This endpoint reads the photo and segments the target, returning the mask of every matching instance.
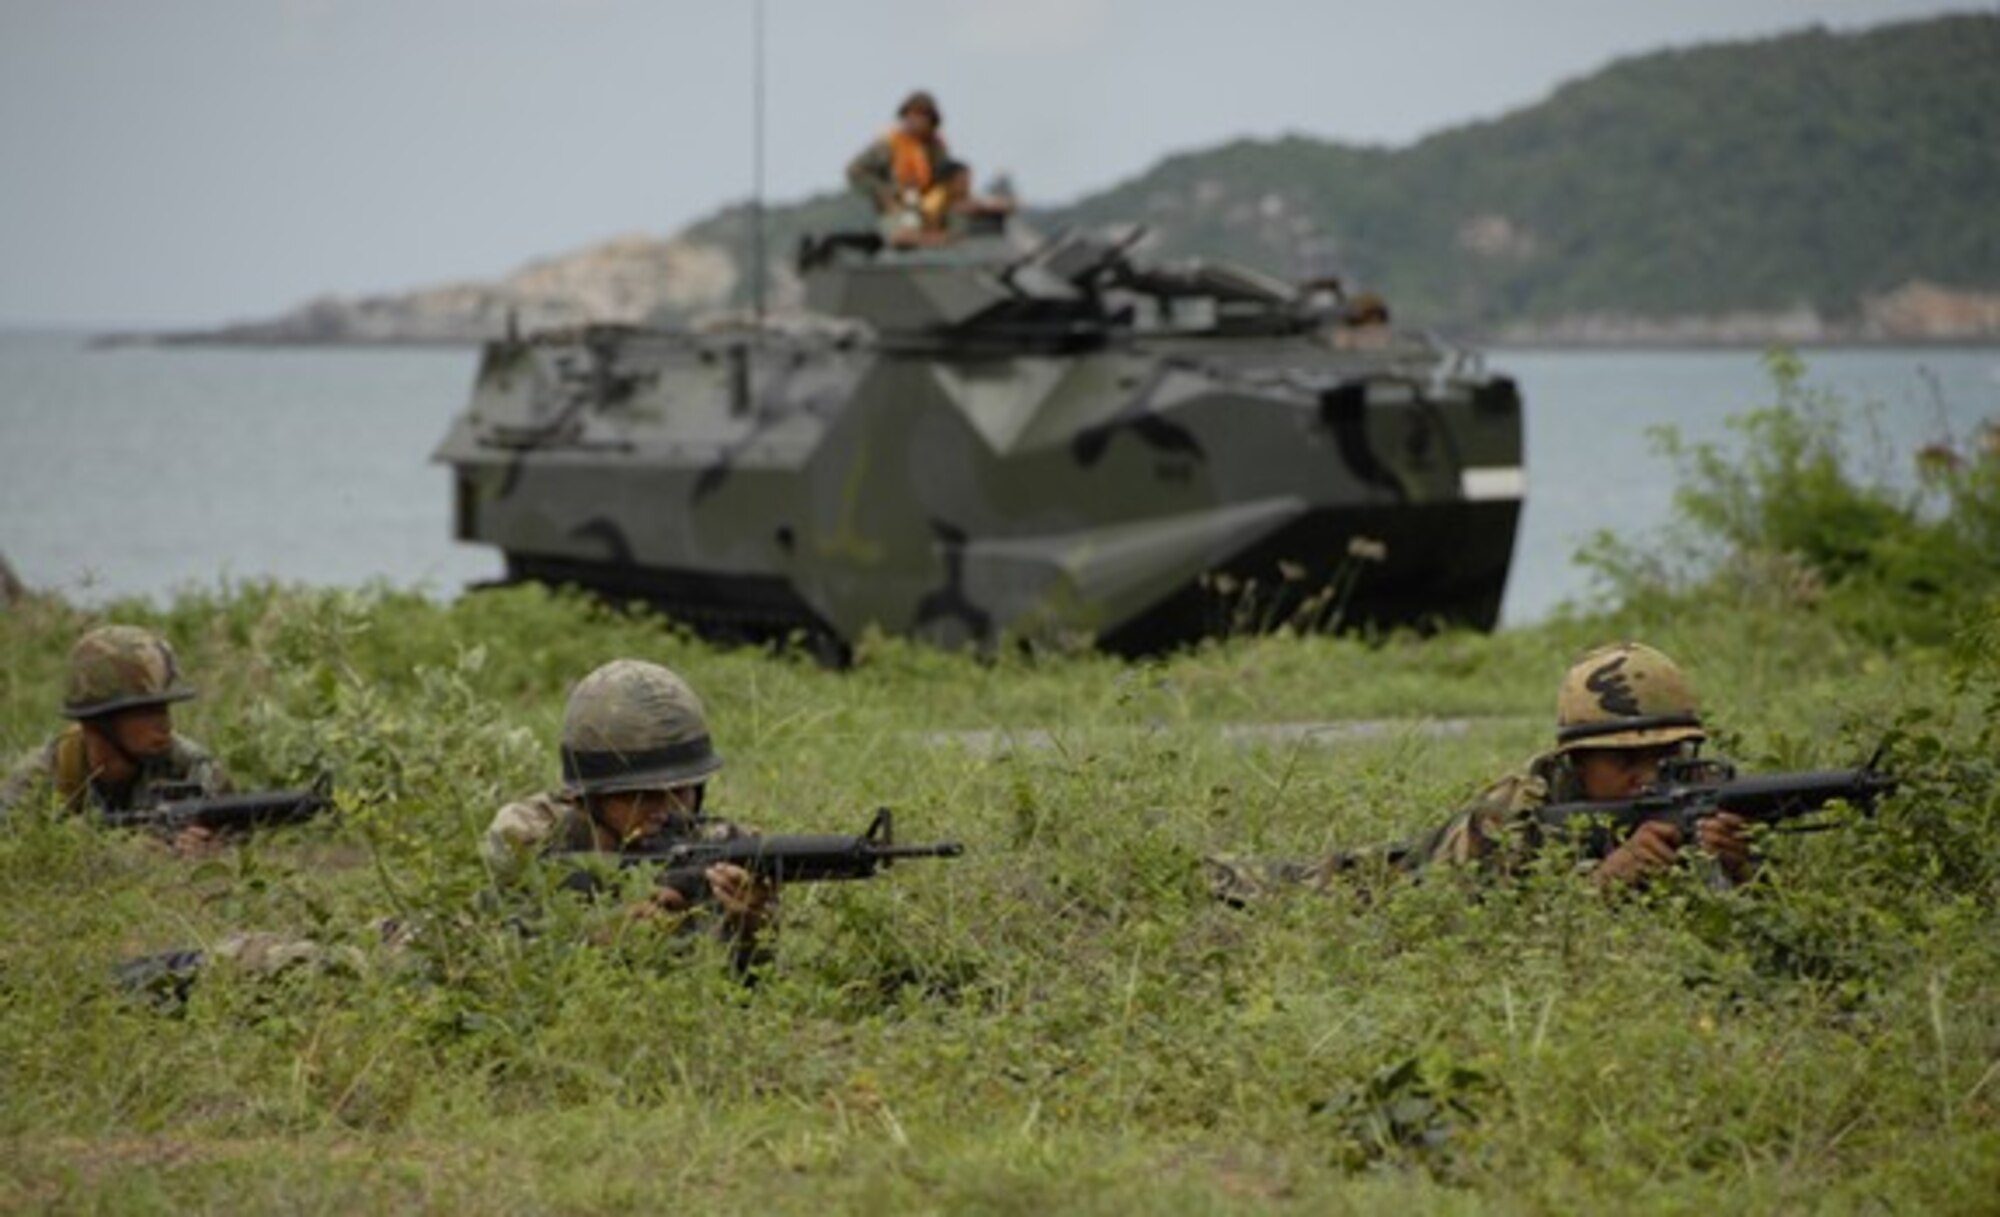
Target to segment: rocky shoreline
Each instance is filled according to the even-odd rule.
[[[179,344],[280,345],[468,345],[498,338],[510,331],[529,332],[595,323],[622,324],[669,323],[725,307],[738,287],[738,271],[731,253],[713,244],[686,239],[627,234],[568,254],[536,261],[497,281],[452,283],[406,292],[353,297],[321,296],[277,317],[227,324],[212,329],[103,335],[99,340],[104,345]]]
[[[738,306],[743,275],[734,252],[722,244],[683,236],[627,235],[533,263],[497,281],[453,283],[396,294],[318,298],[277,317],[196,330],[103,335],[101,345],[361,345],[365,346],[476,345],[513,332],[532,332],[587,324],[682,325]],[[1690,347],[1985,345],[2000,343],[2000,290],[1966,289],[1915,279],[1858,302],[1849,317],[1829,317],[1805,303],[1778,310],[1659,317],[1630,313],[1590,313],[1490,327],[1445,327],[1470,342],[1506,347],[1663,349]],[[769,296],[778,313],[797,309],[800,287],[788,266],[772,273]]]
[[[490,284],[467,282],[380,296],[324,296],[277,317],[211,328],[100,335],[99,344],[233,344],[237,346],[473,346],[507,334],[590,324],[682,324],[732,308],[740,274],[728,249],[691,240],[626,235],[561,258],[543,260]],[[1728,348],[1732,346],[1986,346],[2000,342],[2000,292],[1953,288],[1918,279],[1861,302],[1853,318],[1830,318],[1803,304],[1774,312],[1729,312],[1691,316],[1646,316],[1601,312],[1487,328],[1451,328],[1455,335],[1480,345],[1542,348]],[[796,307],[796,283],[788,270],[774,279],[773,299],[781,313]]]
[[[590,323],[676,326],[727,310],[730,302],[725,294],[660,293],[642,307],[594,309],[584,300],[520,294],[501,288],[465,285],[396,297],[324,298],[278,318],[201,330],[99,335],[100,346],[160,345],[473,347],[514,332],[529,333]],[[1828,321],[1809,311],[1663,318],[1591,315],[1488,329],[1453,329],[1452,336],[1482,346],[1549,349],[1710,349],[1787,347],[1979,347],[2000,345],[2000,293],[1952,293],[1955,306],[1969,296],[1983,299],[1984,315],[1961,308],[1908,312],[1896,320]]]

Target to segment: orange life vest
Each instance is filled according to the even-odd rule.
[[[941,139],[921,140],[898,127],[890,130],[885,138],[891,150],[893,181],[898,190],[913,189],[921,193],[929,190],[934,183],[934,157],[940,161],[944,156],[944,145]]]

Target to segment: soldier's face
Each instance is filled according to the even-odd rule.
[[[1574,754],[1578,774],[1586,798],[1593,801],[1617,800],[1631,798],[1658,781],[1661,765],[1678,751],[1676,744],[1652,748],[1581,750]]]
[[[599,820],[621,844],[661,831],[676,816],[692,816],[698,808],[698,786],[673,789],[616,793],[601,796],[598,811]]]
[[[927,140],[936,130],[936,122],[931,114],[920,107],[912,107],[900,116],[902,126],[905,132],[914,137]]]
[[[170,707],[164,705],[124,709],[113,716],[109,724],[109,732],[121,750],[133,758],[152,759],[164,756],[170,751],[173,731]]]

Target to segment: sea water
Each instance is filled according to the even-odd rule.
[[[0,550],[24,581],[93,603],[124,595],[162,596],[177,587],[265,577],[329,586],[380,580],[444,595],[501,571],[497,553],[451,540],[449,471],[428,458],[470,392],[477,354],[465,349],[351,348],[92,348],[81,336],[0,334]],[[1726,420],[1775,398],[1763,358],[1755,351],[1546,352],[1501,350],[1488,353],[1488,365],[1519,380],[1526,403],[1527,497],[1502,617],[1509,624],[1536,620],[1566,600],[1588,605],[1598,592],[1572,555],[1598,529],[1642,545],[1673,518],[1674,471],[1649,436],[1668,425],[1690,440],[1734,441]],[[2000,421],[2000,348],[1807,351],[1807,383],[1872,407],[1858,436],[1874,474],[1907,481],[1913,449],[1943,436],[1968,437],[1986,420]]]

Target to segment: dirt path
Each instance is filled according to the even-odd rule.
[[[1408,736],[1429,739],[1458,738],[1482,727],[1504,725],[1518,720],[1507,717],[1458,717],[1450,718],[1328,720],[1262,723],[1224,723],[1211,727],[1222,740],[1238,748],[1263,746],[1323,748],[1392,740]],[[995,756],[1018,751],[1057,751],[1073,740],[1110,735],[1138,737],[1178,730],[1200,730],[1200,726],[1161,728],[1053,729],[1036,727],[945,730],[916,733],[921,743],[934,748],[958,748],[976,756]]]

